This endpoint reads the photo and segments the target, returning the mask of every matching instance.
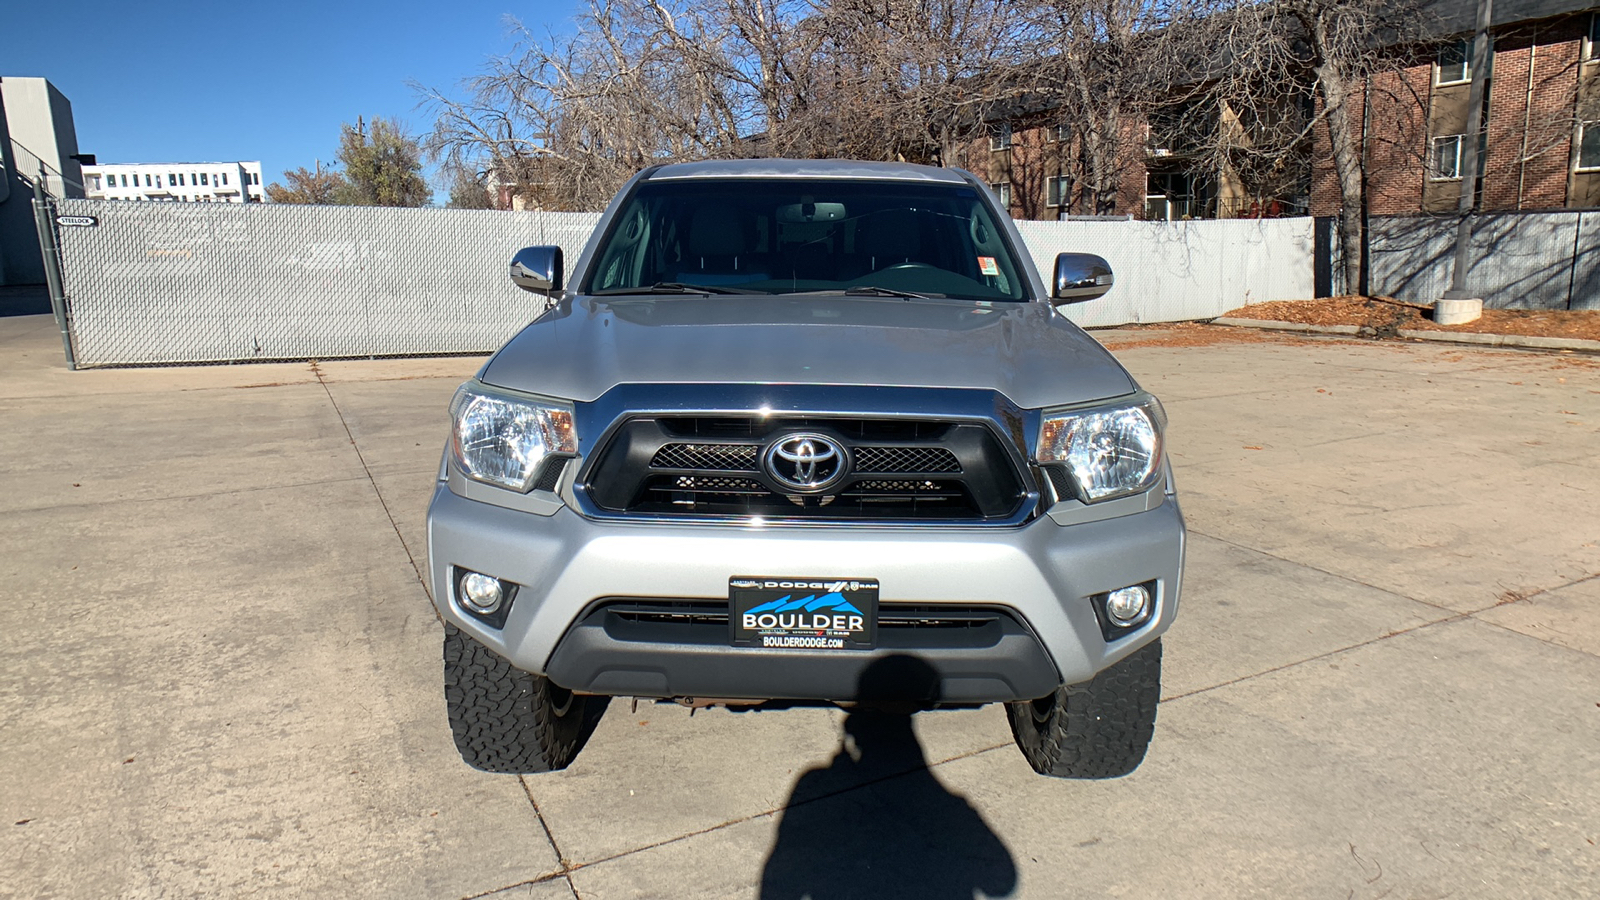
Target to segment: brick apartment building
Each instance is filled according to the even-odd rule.
[[[1067,129],[1043,109],[991,124],[987,135],[972,139],[959,149],[956,164],[986,180],[1016,219],[1053,220],[1072,215],[1089,215],[1095,211],[1092,196],[1068,174],[1073,170],[1071,155],[1081,151]],[[1150,219],[1175,219],[1213,216],[1209,181],[1187,174],[1168,148],[1151,146],[1144,124],[1128,124],[1123,133],[1115,214]]]
[[[1494,11],[1477,188],[1483,210],[1538,210],[1600,206],[1600,8],[1591,0],[1496,0]],[[1369,213],[1375,217],[1453,212],[1459,203],[1471,81],[1470,50],[1477,4],[1455,0],[1436,4],[1439,43],[1405,57],[1412,65],[1366,79],[1352,111],[1363,133]],[[1335,215],[1340,199],[1326,129],[1322,128],[1313,140],[1311,210],[1313,215]]]
[[[1593,0],[1496,0],[1479,172],[1482,210],[1521,210],[1600,207],[1600,4]],[[1458,207],[1471,75],[1469,58],[1476,13],[1476,0],[1438,0],[1422,13],[1430,39],[1420,49],[1391,48],[1407,66],[1370,77],[1355,93],[1352,113],[1363,135],[1369,214],[1383,216],[1450,212]],[[1162,140],[1160,127],[1141,122],[1125,126],[1114,214],[1150,220],[1338,213],[1339,198],[1326,127],[1316,130],[1306,158],[1287,161],[1285,168],[1301,180],[1272,200],[1252,199],[1229,172],[1198,171],[1178,141]],[[1093,199],[1069,177],[1079,145],[1047,108],[1020,111],[960,148],[954,163],[985,178],[1018,219],[1050,219],[1094,213]]]

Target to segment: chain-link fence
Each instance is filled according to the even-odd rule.
[[[523,245],[552,244],[563,247],[569,266],[575,261],[599,216],[592,214],[318,206],[136,203],[62,199],[57,205],[72,333],[79,366],[465,353],[492,351],[546,308],[546,298],[515,288],[506,274],[510,258]]]
[[[1576,310],[1600,309],[1600,212],[1552,211],[1487,213],[1474,215],[1466,281],[1470,295],[1481,298],[1489,308]],[[1368,230],[1371,293],[1422,303],[1434,303],[1451,285],[1458,218],[1453,215],[1370,218]]]
[[[572,266],[598,219],[596,214],[316,206],[140,203],[64,200],[58,204],[65,286],[78,365],[90,366],[491,352],[545,309],[545,298],[516,289],[506,275],[514,251],[533,244],[558,244]],[[1117,287],[1104,299],[1063,308],[1079,324],[1094,326],[1210,318],[1246,303],[1313,296],[1312,219],[1157,222],[1114,221],[1019,222],[1033,260],[1048,279],[1057,252],[1072,250],[1102,254],[1117,273]]]
[[[1097,327],[1135,323],[1209,319],[1246,304],[1277,300],[1308,299],[1314,295],[1313,220],[1309,218],[1197,220],[1170,222],[1114,221],[1021,221],[1017,224],[1037,267],[1048,283],[1057,253],[1067,251],[1095,253],[1105,257],[1115,274],[1116,288],[1099,300],[1062,307],[1063,313],[1082,326]]]

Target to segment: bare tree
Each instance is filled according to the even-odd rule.
[[[1101,215],[1115,212],[1124,204],[1123,187],[1130,165],[1143,162],[1150,125],[1165,111],[1181,108],[1203,94],[1208,84],[1207,61],[1211,55],[1202,38],[1204,21],[1221,6],[1212,0],[1040,0],[1033,13],[1033,30],[1042,36],[1044,50],[1033,64],[1037,75],[1031,87],[1051,109],[1055,125],[1064,128],[1071,140],[1071,152],[1062,154],[1061,162],[1082,196],[1086,211]]]
[[[450,179],[449,198],[445,207],[455,209],[495,209],[495,199],[491,194],[485,175],[465,168],[458,168],[449,174]]]
[[[539,39],[524,29],[516,53],[496,60],[468,85],[471,97],[460,101],[434,89],[425,92],[437,118],[427,146],[434,157],[453,165],[478,165],[541,207],[561,209],[598,208],[631,173],[651,164],[741,154],[743,142],[789,101],[782,88],[787,57],[786,7],[780,0],[591,0],[575,37]]]
[[[469,83],[469,99],[456,99],[438,90],[423,90],[437,118],[427,145],[431,154],[448,165],[468,165],[491,172],[502,183],[515,183],[526,201],[549,208],[597,208],[630,174],[648,165],[696,159],[780,155],[808,157],[837,156],[947,163],[961,136],[977,130],[984,108],[1007,95],[1006,77],[1032,50],[1021,12],[1028,4],[996,0],[617,0],[590,0],[575,37],[538,39],[524,29],[518,49]]]
[[[1029,25],[1033,3],[1008,0],[834,0],[802,25],[805,33],[816,36],[814,55],[808,67],[807,104],[772,129],[780,149],[798,156],[848,155],[860,158],[952,165],[961,142],[983,130],[983,120],[1027,90],[1033,71],[1027,64],[1041,53],[1040,37]]]
[[[1421,20],[1418,0],[1265,0],[1259,3],[1241,3],[1231,10],[1214,38],[1226,61],[1219,96],[1229,111],[1234,128],[1218,143],[1224,156],[1257,190],[1275,190],[1274,178],[1284,174],[1282,162],[1309,154],[1313,129],[1325,129],[1339,198],[1341,251],[1346,285],[1353,291],[1363,287],[1364,208],[1370,148],[1364,145],[1363,115],[1376,115],[1380,103],[1387,112],[1421,104],[1425,121],[1426,97],[1407,97],[1405,80],[1397,77],[1408,53],[1415,53]],[[1416,154],[1426,141],[1386,116],[1384,123],[1393,146],[1388,155]],[[1382,91],[1370,92],[1367,85],[1387,75]]]

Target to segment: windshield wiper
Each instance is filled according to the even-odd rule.
[[[843,291],[844,295],[851,296],[891,297],[907,299],[934,299],[934,297],[924,294],[904,291],[872,285],[861,285],[848,288]]]
[[[618,288],[595,292],[595,296],[618,295],[679,294],[696,294],[708,296],[712,294],[740,294],[763,293],[759,291],[718,286],[700,285],[676,282],[658,282],[647,287]]]

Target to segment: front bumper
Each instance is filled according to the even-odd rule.
[[[1073,524],[1073,515],[1043,516],[1017,527],[796,527],[600,522],[562,506],[547,514],[535,514],[462,497],[441,480],[428,511],[429,558],[434,601],[446,619],[517,666],[575,690],[616,695],[853,700],[856,681],[870,661],[903,653],[927,661],[940,677],[939,696],[943,702],[987,702],[1040,697],[1061,684],[1080,683],[1164,633],[1177,612],[1185,542],[1183,517],[1171,494],[1152,495],[1149,510]],[[912,628],[897,636],[884,629],[874,651],[780,650],[731,646],[704,627],[665,634],[621,627],[607,617],[605,602],[620,599],[672,600],[725,605],[730,576],[876,577],[883,615],[912,606],[1000,609],[1003,621],[987,638],[959,643]],[[1156,583],[1155,614],[1138,630],[1107,643],[1090,602],[1092,595],[1147,581]],[[464,613],[454,597],[453,566],[483,572],[521,585],[501,629]]]

